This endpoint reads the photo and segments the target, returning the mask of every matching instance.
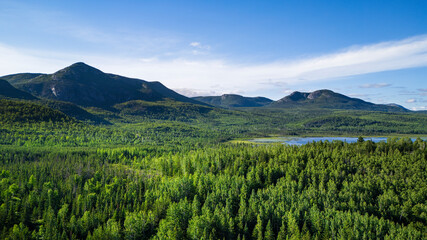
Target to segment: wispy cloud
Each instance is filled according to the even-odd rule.
[[[192,42],[188,45],[190,46],[194,49],[192,51],[193,55],[203,55],[207,54],[211,47],[208,45],[201,44],[200,42]]]
[[[44,72],[51,73],[69,64],[70,60],[78,59],[77,55],[74,59],[71,55],[63,54],[57,54],[50,52],[45,51],[41,52],[31,50],[19,49],[14,48],[0,43],[0,76],[10,74],[22,72]]]
[[[416,111],[426,111],[427,110],[427,106],[419,106],[417,107],[412,107],[411,110]]]
[[[362,98],[366,99],[370,96],[372,96],[372,94],[348,94],[348,96],[355,98]]]
[[[203,96],[215,96],[220,95],[223,93],[219,92],[207,90],[204,90],[188,88],[175,88],[174,90],[179,93],[186,96],[190,97]]]
[[[66,11],[55,8],[44,8],[34,3],[21,3],[17,1],[0,1],[0,30],[21,29],[18,33],[25,33],[25,37],[31,36],[32,39],[25,45],[30,46],[34,46],[39,49],[46,48],[53,50],[52,48],[71,49],[79,49],[86,52],[85,56],[90,55],[89,51],[95,52],[95,51],[107,53],[113,56],[135,56],[139,54],[154,56],[160,55],[166,58],[165,56],[180,57],[181,51],[176,51],[178,47],[184,48],[186,43],[182,43],[182,41],[178,35],[160,29],[140,28],[137,29],[129,28],[125,25],[116,24],[106,25],[104,22],[90,21],[77,17]],[[23,36],[15,36],[17,39]]]
[[[288,86],[295,84],[312,82],[376,72],[423,66],[427,66],[427,36],[420,36],[399,41],[387,42],[359,47],[353,47],[340,52],[321,56],[285,62],[281,61],[248,65],[244,65],[234,62],[230,62],[224,59],[209,59],[199,60],[178,58],[168,61],[163,61],[159,59],[147,66],[142,67],[137,61],[126,66],[127,71],[153,79],[162,80],[168,82],[179,82],[181,86],[197,86],[197,89],[209,89],[212,83],[218,84],[216,91],[234,91],[238,89],[253,90],[259,88],[277,88],[280,84]],[[367,87],[386,87],[388,84],[378,83]],[[168,69],[167,73],[157,69]],[[145,69],[143,72],[137,69]]]
[[[409,99],[408,100],[407,98],[406,103],[413,103],[417,102],[417,100],[413,98]]]
[[[333,53],[324,55],[290,61],[281,61],[253,64],[241,64],[237,62],[232,62],[222,58],[201,59],[196,56],[185,55],[167,59],[149,56],[144,57],[105,55],[101,56],[94,53],[76,53],[72,55],[64,53],[55,53],[39,51],[35,53],[27,50],[0,44],[0,56],[8,56],[0,58],[0,75],[25,71],[33,71],[32,63],[40,71],[49,71],[54,66],[70,61],[67,65],[75,61],[85,61],[105,71],[117,73],[127,76],[137,77],[149,80],[156,80],[161,81],[169,87],[177,89],[182,88],[197,89],[224,93],[242,91],[252,92],[258,89],[275,89],[281,86],[289,87],[296,84],[315,82],[363,74],[416,67],[427,66],[427,35],[397,41],[387,42],[364,46],[353,47]],[[378,83],[365,86],[368,87],[387,87],[385,83]],[[193,42],[189,45],[194,48],[198,48],[203,45],[198,42]]]
[[[208,49],[212,48],[208,45],[201,44],[200,42],[191,42],[189,45],[192,47],[200,49],[210,50]]]
[[[200,42],[191,42],[189,45],[193,47],[200,47],[201,46]]]
[[[376,83],[372,84],[365,84],[358,87],[362,88],[382,88],[391,86],[391,84],[385,83]]]
[[[418,89],[418,91],[419,91],[421,96],[427,96],[427,89]]]

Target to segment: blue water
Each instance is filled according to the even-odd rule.
[[[311,142],[326,141],[332,142],[333,141],[341,141],[349,143],[353,143],[357,142],[358,138],[356,137],[280,137],[276,138],[260,138],[249,140],[250,142],[259,143],[282,143],[290,145],[303,145]],[[370,140],[374,142],[387,141],[387,137],[367,137],[363,139],[366,140]],[[417,140],[414,138],[412,138],[412,142],[413,141]]]

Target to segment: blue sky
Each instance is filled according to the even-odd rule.
[[[152,81],[160,81],[170,88],[189,96],[234,93],[250,96],[265,96],[276,100],[294,91],[310,91],[324,88],[377,103],[396,103],[415,110],[427,110],[427,13],[427,1],[420,0],[392,1],[346,1],[168,1],[20,1],[0,0],[0,75],[22,72],[53,72],[78,61],[85,62],[104,71]]]

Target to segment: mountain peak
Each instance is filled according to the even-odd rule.
[[[90,68],[95,69],[95,68],[83,62],[77,62],[73,64],[66,68]]]
[[[233,94],[224,94],[221,96],[226,97],[234,97],[232,96],[243,97],[241,95]]]
[[[278,102],[297,102],[315,100],[319,98],[326,98],[324,99],[336,97],[343,98],[347,98],[347,97],[341,94],[333,92],[332,90],[324,89],[320,89],[322,90],[318,90],[311,92],[303,92],[295,91],[293,92],[289,95],[279,100]]]
[[[87,66],[91,67],[89,65],[83,62],[77,62],[71,65],[69,66]]]
[[[306,99],[309,94],[309,93],[300,92],[298,91],[294,91],[289,95],[277,101],[280,102],[294,102],[299,101],[306,100]]]
[[[331,97],[335,95],[337,95],[338,94],[330,90],[326,89],[320,89],[322,90],[317,90],[313,92],[310,93],[307,97],[307,99],[316,99],[320,97],[321,96],[327,97]]]
[[[84,82],[100,80],[105,78],[105,73],[98,69],[88,65],[82,62],[77,62],[56,72],[52,74],[52,80],[56,81],[77,82]]]
[[[60,70],[53,74],[65,73],[69,73],[74,74],[78,73],[82,74],[85,73],[89,73],[102,74],[103,72],[98,69],[88,65],[86,63],[82,62],[77,62],[65,68]]]

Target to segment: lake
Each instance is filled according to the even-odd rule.
[[[332,142],[332,141],[336,140],[345,142],[349,143],[353,143],[357,142],[358,138],[356,137],[279,137],[275,138],[258,138],[250,140],[249,141],[249,142],[258,143],[280,143],[292,145],[303,145],[311,142],[326,141]],[[374,142],[387,141],[387,137],[367,137],[363,139],[366,140],[370,140]],[[414,140],[415,142],[416,138],[411,138],[413,142]]]

